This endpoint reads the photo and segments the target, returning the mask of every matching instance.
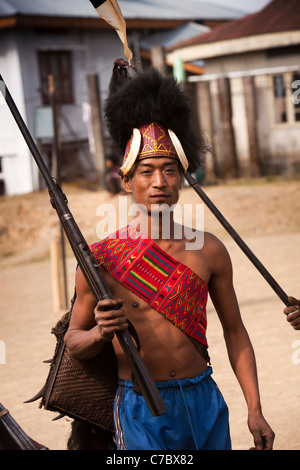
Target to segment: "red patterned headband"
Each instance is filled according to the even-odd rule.
[[[170,130],[167,131],[156,123],[152,121],[152,123],[133,129],[133,133],[126,146],[122,167],[120,169],[123,175],[126,175],[130,170],[135,162],[135,161],[147,158],[158,157],[166,157],[179,159],[185,173],[188,167],[188,162],[182,147],[176,135]]]

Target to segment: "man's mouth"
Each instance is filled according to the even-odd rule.
[[[169,196],[170,195],[163,193],[159,193],[161,194],[154,194],[150,196],[151,199],[160,200],[164,200],[168,198]]]

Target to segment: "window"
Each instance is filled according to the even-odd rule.
[[[273,114],[274,124],[279,125],[287,124],[288,125],[294,124],[300,122],[300,72],[289,72],[282,74],[278,74],[271,77],[272,81],[273,109]]]
[[[278,123],[287,122],[286,99],[286,93],[283,75],[277,75],[273,77],[274,102],[275,122],[276,123]]]
[[[296,121],[300,122],[300,73],[297,72],[293,74],[292,89],[293,87],[292,100],[294,107],[294,115],[295,121]]]
[[[41,51],[38,53],[42,98],[43,105],[49,105],[49,83],[48,76],[53,74],[57,103],[62,104],[70,104],[74,102],[73,93],[72,67],[71,56],[71,52],[67,51]]]

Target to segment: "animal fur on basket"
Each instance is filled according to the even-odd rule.
[[[73,420],[71,427],[71,432],[67,444],[67,450],[116,450],[116,446],[115,441],[111,433],[106,432],[81,421],[77,420]]]

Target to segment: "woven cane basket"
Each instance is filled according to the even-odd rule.
[[[64,343],[64,335],[67,330],[70,314],[69,312],[56,326],[52,331],[56,336],[57,342],[55,351],[45,385],[40,406],[51,411],[56,411],[75,419],[81,420],[111,432],[114,433],[113,416],[113,410],[114,400],[117,388],[117,366],[115,354],[111,343],[107,343],[102,349],[100,354],[93,359],[85,360],[79,360],[71,357],[68,353]]]

